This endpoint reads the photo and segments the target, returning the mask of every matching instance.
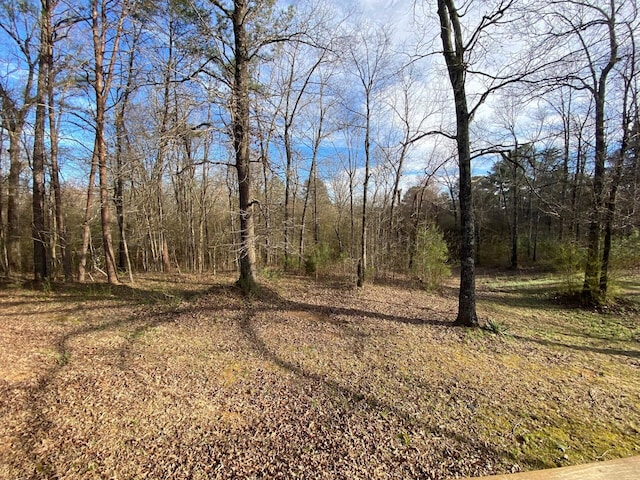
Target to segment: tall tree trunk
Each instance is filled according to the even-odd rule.
[[[311,194],[311,189],[316,187],[314,184],[312,188],[313,177],[315,169],[316,156],[314,151],[309,176],[307,182],[307,186],[303,203],[302,212],[300,222],[300,229],[298,247],[298,266],[300,266],[304,257],[304,250],[306,227],[306,221],[307,211]]]
[[[128,108],[130,96],[133,89],[133,79],[135,55],[139,36],[138,31],[134,31],[132,44],[128,59],[126,83],[120,99],[116,108],[115,121],[116,144],[115,148],[116,174],[114,189],[114,200],[116,211],[116,216],[118,227],[118,245],[117,268],[121,271],[127,271],[133,284],[133,278],[132,273],[129,268],[130,260],[128,257],[128,247],[126,241],[126,230],[124,196],[124,162],[125,152],[129,153],[130,149],[125,122],[125,116]]]
[[[470,139],[469,135],[470,117],[467,104],[465,85],[466,65],[464,55],[464,43],[462,37],[462,31],[457,12],[453,0],[438,0],[438,13],[440,21],[443,51],[454,95],[457,127],[456,138],[459,167],[460,238],[460,260],[461,264],[458,312],[455,324],[472,327],[479,324],[476,309],[474,247],[474,230],[472,192]]]
[[[106,150],[106,144],[104,136],[104,115],[104,110],[98,108],[98,118],[102,117],[102,121],[98,119],[98,124],[103,123],[97,128],[98,142],[98,149],[97,154],[100,191],[100,213],[102,232],[102,240],[105,259],[105,266],[108,284],[118,284],[117,270],[111,232],[111,226],[110,199],[108,189],[108,174]]]
[[[290,63],[285,87],[284,129],[283,136],[286,160],[285,191],[284,220],[284,239],[285,269],[290,265],[291,243],[291,237],[295,235],[295,207],[297,187],[297,180],[296,169],[294,165],[294,152],[292,144],[292,134],[291,129],[298,111],[304,94],[310,83],[311,78],[314,72],[323,60],[326,50],[323,50],[318,59],[306,73],[304,81],[298,91],[294,93],[294,84],[296,76],[296,63],[298,51],[297,47],[301,44],[296,44],[296,49],[292,54],[293,56]],[[299,264],[302,259],[299,257]]]
[[[7,187],[7,233],[8,273],[15,273],[21,271],[22,265],[22,261],[19,202],[20,184],[20,177],[23,165],[20,156],[22,126],[19,128],[12,128],[9,132],[9,153],[10,163]]]
[[[198,272],[202,274],[207,267],[207,258],[205,254],[208,250],[208,244],[206,232],[206,223],[208,215],[209,180],[208,177],[208,165],[205,161],[202,166],[202,174],[200,194],[200,207],[198,225]],[[209,146],[208,142],[206,142],[204,152],[206,158],[208,158]]]
[[[96,155],[95,153],[97,149],[94,142],[94,146],[89,176],[82,228],[82,246],[80,252],[78,266],[78,282],[86,282],[86,265],[91,237],[90,224],[92,216],[93,198],[95,183],[95,178],[98,164]]]
[[[355,202],[354,193],[355,187],[354,183],[355,171],[351,169],[348,173],[349,177],[349,195],[350,217],[350,255],[352,259],[355,258]],[[351,151],[348,155],[351,156]]]
[[[299,239],[299,258],[301,262],[304,255],[304,242],[306,215],[308,207],[310,192],[313,191],[313,223],[314,227],[313,234],[314,242],[317,246],[318,240],[317,196],[317,158],[323,134],[323,126],[325,110],[321,104],[318,122],[318,127],[315,132],[314,136],[311,165],[308,179],[301,220],[301,229]]]
[[[313,179],[313,223],[314,227],[313,232],[314,245],[318,245],[320,242],[320,228],[318,210],[318,169],[315,165],[312,181]]]
[[[370,92],[367,90],[366,97],[365,139],[364,143],[365,163],[365,168],[363,184],[363,195],[361,221],[360,250],[360,256],[357,268],[357,287],[363,287],[366,280],[367,262],[367,206],[368,187],[370,175],[370,111]]]
[[[58,159],[58,121],[56,118],[54,105],[55,101],[54,91],[55,75],[53,67],[53,55],[50,54],[48,72],[49,76],[48,87],[48,106],[50,146],[51,178],[51,189],[53,190],[55,210],[55,221],[62,263],[64,279],[69,282],[73,277],[71,257],[68,247],[68,236],[62,202],[62,197]]]
[[[127,262],[125,251],[125,232],[124,197],[123,159],[121,140],[117,140],[116,151],[116,179],[114,189],[114,197],[119,236],[118,237],[118,245],[117,268],[121,271],[125,271]],[[116,121],[116,136],[122,135],[121,128],[118,127],[118,121]]]
[[[156,204],[158,211],[158,227],[159,243],[162,266],[162,270],[166,273],[170,272],[171,268],[165,224],[165,214],[163,184],[164,163],[168,145],[169,115],[171,77],[172,77],[174,66],[174,24],[172,16],[169,23],[168,40],[168,57],[163,82],[163,108],[159,136],[159,142],[154,169],[156,192]]]
[[[512,170],[512,210],[511,233],[511,269],[518,270],[518,241],[519,219],[519,195],[518,176],[517,165],[514,161],[511,166]],[[517,152],[517,145],[514,151]]]
[[[614,0],[609,1],[610,18],[605,16],[609,35],[609,49],[607,63],[602,69],[596,83],[594,74],[594,84],[591,90],[595,103],[595,162],[593,178],[593,197],[590,215],[588,233],[588,243],[584,283],[582,291],[582,298],[585,303],[592,304],[600,301],[600,275],[602,266],[600,252],[602,209],[604,202],[604,189],[605,165],[607,156],[605,115],[606,101],[606,87],[608,76],[620,59],[618,55],[618,46],[615,29],[615,18],[616,6]],[[589,66],[594,72],[597,67],[593,64]]]
[[[240,217],[240,253],[239,257],[240,269],[238,284],[245,292],[253,291],[256,287],[255,269],[256,257],[253,212],[253,204],[251,196],[251,182],[249,136],[249,67],[248,41],[245,22],[248,11],[248,4],[246,0],[235,0],[232,15],[235,52],[233,95],[233,112],[232,116],[233,132],[233,140],[236,158],[235,165],[237,173]]]
[[[34,249],[33,253],[34,269],[34,277],[36,281],[42,281],[49,277],[47,253],[47,230],[45,214],[45,199],[46,195],[45,188],[45,123],[47,115],[47,83],[49,79],[48,69],[51,63],[49,59],[52,52],[50,42],[51,38],[51,5],[49,0],[42,0],[42,5],[40,17],[40,42],[36,96],[36,105],[34,135],[32,174],[32,211],[33,215],[32,232]]]
[[[264,234],[263,264],[267,265],[271,265],[273,261],[273,245],[271,221],[271,192],[272,188],[271,183],[271,171],[269,163],[269,150],[276,120],[278,115],[271,115],[269,124],[265,128],[258,115],[257,128],[258,141],[260,152],[260,159],[263,187],[262,192],[264,204],[260,207],[260,214],[263,222]]]
[[[527,257],[535,262],[534,254],[532,253],[533,245],[534,225],[533,198],[534,194],[535,176],[532,182],[532,187],[529,192],[527,202],[527,220],[528,224],[527,243]],[[535,210],[539,210],[538,208]]]
[[[265,265],[271,265],[271,207],[270,203],[271,199],[270,190],[269,168],[267,154],[268,148],[263,147],[265,142],[261,141],[261,149],[262,171],[264,186],[263,193],[265,205],[262,210],[263,214],[265,238],[264,253],[264,261]]]
[[[601,239],[601,218],[602,214],[606,151],[604,125],[604,116],[605,100],[603,83],[601,93],[597,94],[596,103],[596,130],[595,163],[592,188],[593,192],[587,237],[587,253],[584,282],[582,292],[582,298],[585,303],[590,304],[596,303],[599,298],[599,277],[601,269],[600,245]]]
[[[105,266],[108,284],[119,284],[114,252],[112,247],[110,201],[108,187],[107,149],[105,135],[105,122],[106,104],[110,81],[112,77],[114,61],[117,49],[117,40],[121,31],[120,24],[118,31],[106,81],[105,82],[104,57],[104,51],[106,46],[107,16],[106,7],[104,3],[99,7],[99,0],[93,0],[92,7],[92,24],[94,55],[94,88],[96,99],[95,127],[96,131],[95,146],[95,156],[98,166],[100,194],[100,213]]]
[[[617,196],[617,192],[621,182],[623,174],[624,161],[627,154],[632,125],[632,118],[628,111],[629,108],[627,99],[629,98],[632,87],[632,81],[635,71],[635,65],[631,62],[631,75],[628,77],[624,77],[625,86],[624,91],[624,101],[622,115],[622,137],[620,147],[615,159],[609,194],[606,206],[604,222],[604,238],[601,269],[599,283],[599,292],[601,298],[606,299],[609,283],[610,257],[611,253],[613,230],[613,225],[615,217]]]
[[[291,233],[293,229],[293,217],[295,213],[291,211],[293,174],[293,150],[291,144],[291,137],[289,119],[285,119],[284,134],[284,142],[286,162],[285,179],[284,217],[284,266],[285,270],[290,267]]]
[[[8,269],[8,262],[6,244],[5,226],[4,207],[4,182],[0,181],[0,272],[6,273]],[[3,150],[4,144],[4,129],[0,128],[0,178],[2,178],[2,158],[4,154]]]

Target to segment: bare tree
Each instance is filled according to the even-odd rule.
[[[49,131],[51,179],[51,187],[54,197],[56,234],[58,240],[64,277],[67,282],[73,278],[71,255],[65,217],[63,210],[62,194],[60,178],[60,169],[58,160],[59,144],[59,127],[63,109],[62,110],[63,99],[70,83],[69,79],[61,83],[63,87],[57,86],[57,76],[65,67],[54,62],[55,39],[66,36],[63,31],[68,29],[79,20],[72,15],[68,15],[56,23],[56,28],[49,31],[51,36],[48,41],[50,50],[48,57],[49,64],[47,68],[48,77],[47,86],[47,104]],[[56,108],[56,97],[59,93],[58,108]],[[52,243],[52,248],[56,246]]]
[[[637,66],[637,56],[634,34],[635,28],[629,24],[629,47],[624,56],[624,63],[619,74],[622,85],[622,105],[620,127],[622,133],[618,150],[614,155],[608,196],[606,200],[606,209],[604,215],[604,233],[599,284],[600,295],[606,298],[609,286],[610,263],[611,255],[614,223],[616,212],[617,197],[624,170],[624,165],[632,140],[633,128],[638,125],[639,111],[639,103],[637,88],[638,73]]]
[[[475,298],[474,235],[471,171],[471,156],[469,130],[472,115],[469,111],[465,84],[467,64],[466,56],[471,45],[465,42],[457,8],[453,0],[438,0],[438,14],[440,21],[443,51],[454,95],[456,118],[456,139],[459,167],[459,195],[461,227],[460,259],[461,263],[459,302],[456,324],[467,326],[475,326],[479,323],[476,311]],[[500,17],[504,12],[499,12]]]
[[[11,50],[18,62],[6,76],[0,79],[0,99],[2,106],[0,113],[2,120],[1,127],[7,132],[9,139],[9,170],[7,182],[7,218],[6,241],[8,261],[7,269],[9,273],[19,272],[22,264],[20,216],[19,210],[20,180],[23,167],[22,137],[28,115],[35,101],[33,89],[38,63],[38,53],[33,46],[39,31],[37,7],[29,2],[24,2],[19,5],[14,2],[3,2],[0,6],[0,29],[9,42],[7,48]],[[20,80],[16,81],[16,74],[20,75]]]
[[[299,258],[300,262],[304,256],[304,245],[306,218],[311,194],[312,196],[311,201],[313,217],[313,236],[314,244],[319,245],[318,186],[318,158],[322,142],[328,135],[331,130],[326,125],[328,112],[332,105],[331,100],[327,98],[326,92],[328,81],[334,72],[330,68],[325,72],[320,72],[318,76],[318,90],[315,95],[317,96],[314,109],[312,114],[313,118],[310,122],[311,138],[311,161],[307,183],[301,219],[301,227],[298,245]]]
[[[89,224],[93,185],[96,169],[99,177],[100,195],[100,216],[107,282],[118,285],[117,267],[111,233],[111,221],[110,198],[108,186],[107,144],[106,137],[106,114],[108,101],[116,71],[119,48],[124,29],[124,23],[129,13],[130,6],[128,0],[113,4],[105,0],[92,0],[90,22],[93,52],[92,76],[90,83],[94,94],[95,104],[94,121],[95,135],[94,146],[83,228],[83,242],[79,270],[79,280],[84,281],[86,259],[90,236]]]
[[[437,0],[437,9],[440,26],[440,35],[444,57],[453,93],[456,118],[456,132],[454,136],[457,148],[459,168],[460,242],[460,260],[461,264],[459,302],[456,324],[471,327],[479,325],[476,311],[475,278],[474,230],[471,167],[472,153],[470,143],[470,127],[473,117],[489,96],[508,85],[523,81],[533,70],[527,61],[524,69],[513,58],[507,63],[503,57],[504,65],[494,73],[483,71],[479,64],[488,59],[478,55],[476,51],[483,48],[485,42],[494,42],[494,46],[498,50],[499,44],[496,38],[500,30],[508,20],[507,15],[514,5],[515,0],[499,0],[488,5],[482,4],[476,25],[463,25],[459,8],[455,0]],[[467,85],[470,76],[476,76],[484,86],[482,92],[475,95],[475,102],[470,106]],[[464,4],[465,15],[479,4]],[[499,52],[506,57],[506,52]]]
[[[367,266],[367,233],[368,193],[372,162],[372,126],[374,102],[374,95],[384,79],[389,58],[390,40],[388,32],[380,27],[376,29],[362,29],[356,36],[349,48],[350,61],[354,68],[354,74],[362,90],[362,110],[357,112],[361,119],[364,132],[364,170],[362,188],[362,204],[360,240],[360,252],[357,267],[357,284],[360,288],[365,285]]]
[[[4,128],[0,124],[0,271],[5,272],[8,270],[8,264],[7,251],[5,237],[5,229],[4,206],[5,202],[4,195],[4,184],[5,182],[3,174],[3,168],[5,140],[4,134],[5,132]]]
[[[283,86],[284,96],[281,108],[281,112],[283,123],[283,138],[286,161],[285,176],[284,221],[284,258],[285,268],[289,267],[291,250],[291,237],[294,232],[293,226],[295,214],[294,206],[295,190],[294,184],[295,180],[294,149],[292,135],[294,125],[304,104],[304,98],[310,85],[314,73],[325,59],[327,49],[320,49],[316,58],[306,64],[303,59],[309,56],[309,51],[303,43],[296,42],[282,48],[286,64],[283,72],[284,77],[279,84]]]
[[[249,120],[249,65],[251,58],[249,39],[247,33],[247,21],[252,7],[244,0],[235,0],[233,10],[229,10],[217,5],[232,21],[234,42],[233,49],[235,62],[234,67],[232,99],[233,144],[236,157],[235,167],[237,172],[239,197],[241,249],[240,254],[240,276],[238,283],[246,291],[255,290],[255,266],[256,260],[253,212],[253,202],[251,191],[250,153],[249,148],[250,139]]]
[[[167,35],[167,56],[161,86],[162,90],[160,104],[160,123],[157,138],[158,142],[152,176],[155,185],[155,206],[157,213],[159,251],[163,272],[171,272],[171,267],[165,222],[164,186],[163,182],[165,169],[165,159],[167,155],[170,142],[169,140],[171,95],[171,90],[175,69],[175,33],[173,16],[170,12]]]
[[[221,53],[220,57],[210,57],[205,65],[200,70],[227,84],[230,89],[230,110],[233,150],[238,186],[240,229],[240,247],[239,260],[240,274],[237,284],[246,291],[254,291],[256,284],[256,244],[254,220],[254,211],[255,200],[252,196],[252,183],[250,149],[250,96],[251,82],[250,65],[258,60],[260,54],[270,45],[291,40],[297,35],[288,32],[291,11],[279,12],[272,0],[263,0],[252,2],[245,0],[224,1],[220,0],[208,0],[218,14],[218,24],[215,29],[206,29],[216,42]],[[210,64],[217,65],[217,71],[212,71],[206,67]]]
[[[126,61],[126,68],[124,84],[117,96],[117,102],[114,121],[115,131],[115,172],[114,199],[118,229],[118,247],[117,266],[119,270],[128,272],[130,284],[134,283],[133,275],[127,240],[124,196],[125,186],[125,157],[132,155],[131,148],[128,137],[125,119],[135,87],[134,83],[135,63],[138,45],[141,33],[139,26],[135,25],[131,38],[131,43]]]
[[[593,120],[595,143],[593,150],[593,174],[591,182],[591,203],[587,236],[587,254],[582,295],[583,302],[591,304],[596,303],[601,299],[600,284],[600,277],[602,266],[602,227],[605,198],[606,165],[607,153],[607,108],[609,79],[621,57],[619,53],[621,43],[625,41],[632,29],[627,27],[636,16],[635,1],[624,1],[608,0],[604,2],[588,0],[559,0],[550,3],[549,9],[544,16],[552,39],[568,42],[570,46],[563,58],[564,63],[567,67],[561,80],[570,87],[588,93],[594,105]]]
[[[42,0],[40,18],[40,43],[39,48],[37,85],[35,101],[36,105],[34,133],[32,176],[32,206],[33,218],[32,227],[33,243],[34,277],[37,282],[49,278],[49,267],[47,257],[47,236],[45,216],[45,165],[46,161],[45,138],[45,124],[47,116],[48,84],[51,78],[48,71],[52,64],[53,34],[51,20],[56,1]]]
[[[391,111],[390,129],[388,145],[384,147],[386,159],[392,171],[392,186],[389,201],[387,246],[386,251],[390,253],[394,237],[398,235],[398,227],[397,208],[401,200],[400,184],[404,172],[405,164],[418,144],[417,139],[423,135],[425,125],[430,116],[434,113],[430,107],[436,105],[432,101],[430,106],[423,87],[424,84],[415,64],[411,63],[399,71],[397,77],[399,84],[397,88],[390,89],[387,102]]]
[[[262,202],[260,210],[260,215],[263,221],[264,237],[264,245],[263,260],[266,265],[271,265],[274,259],[274,242],[272,238],[272,219],[274,204],[275,200],[272,200],[273,182],[275,176],[270,158],[270,152],[276,131],[275,123],[276,125],[277,116],[268,111],[268,107],[264,111],[259,107],[264,107],[267,102],[261,102],[257,99],[256,104],[256,132],[262,175]]]

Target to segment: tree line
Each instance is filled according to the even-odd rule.
[[[295,6],[273,0],[168,0],[157,2],[138,0],[10,0],[0,2],[0,269],[6,275],[33,271],[36,280],[106,278],[109,283],[133,282],[135,271],[212,271],[236,269],[243,289],[254,289],[258,268],[315,271],[324,264],[346,269],[361,287],[370,277],[415,271],[429,245],[443,245],[450,261],[460,265],[459,325],[475,325],[475,268],[479,263],[515,267],[542,262],[572,247],[581,260],[583,301],[594,304],[607,298],[616,244],[637,237],[640,121],[638,111],[637,11],[634,0],[499,0],[485,1],[426,0],[398,6],[396,11],[375,18],[330,2],[297,2]]]

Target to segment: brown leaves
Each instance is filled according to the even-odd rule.
[[[38,295],[33,292],[3,292],[1,337],[8,347],[0,360],[0,478],[79,478],[423,478],[438,479],[509,471],[514,464],[532,466],[547,454],[543,447],[556,439],[570,459],[582,454],[585,460],[604,445],[590,439],[588,430],[594,423],[585,412],[598,414],[597,433],[615,445],[624,435],[637,438],[640,421],[637,381],[619,382],[617,393],[607,390],[604,383],[614,381],[618,366],[610,358],[579,352],[589,369],[571,369],[576,353],[514,338],[471,333],[449,326],[456,296],[436,296],[417,290],[370,285],[359,291],[298,279],[284,278],[249,300],[231,286],[231,279],[190,302],[158,301],[155,291],[169,288],[158,280],[133,296],[90,299],[54,296],[24,316],[19,308]],[[67,353],[66,363],[57,362],[55,356]],[[606,370],[606,378],[589,373]],[[519,332],[519,327],[510,323],[510,331]],[[173,293],[181,286],[170,283]]]

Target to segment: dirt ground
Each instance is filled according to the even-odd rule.
[[[622,282],[631,301],[608,311],[586,311],[557,297],[557,278],[485,275],[478,278],[478,313],[491,329],[466,329],[452,326],[457,304],[455,278],[439,292],[427,293],[408,281],[382,282],[358,290],[345,281],[281,276],[262,280],[262,291],[249,299],[233,286],[233,277],[142,277],[135,286],[53,285],[43,290],[5,281],[0,287],[0,479],[196,479],[219,478],[386,479],[400,478],[445,479],[568,465],[640,454],[640,317],[634,300],[640,293],[638,277]]]

